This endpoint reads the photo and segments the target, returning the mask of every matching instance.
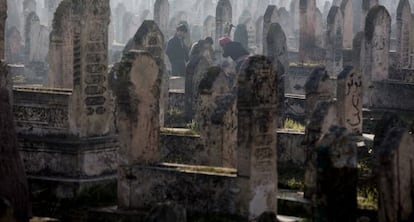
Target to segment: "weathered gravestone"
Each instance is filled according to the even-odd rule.
[[[326,65],[326,69],[328,73],[331,77],[337,77],[343,68],[343,42],[344,28],[343,26],[344,22],[342,14],[338,6],[333,6],[330,10],[327,18],[326,53],[326,57],[325,61]]]
[[[317,103],[317,105],[309,120],[306,128],[305,139],[303,143],[305,147],[306,156],[305,165],[304,190],[304,196],[308,199],[314,201],[316,196],[317,188],[317,144],[329,130],[332,125],[337,125],[338,120],[337,117],[337,110],[335,102],[331,101],[325,101],[323,102]]]
[[[397,45],[398,63],[397,68],[408,68],[410,65],[410,55],[412,50],[411,45],[411,41],[412,17],[410,4],[408,0],[400,0],[397,11]]]
[[[19,153],[19,150],[16,131],[15,130],[15,126],[9,92],[7,89],[0,85],[0,165],[0,197],[5,198],[10,201],[11,205],[14,209],[14,214],[16,221],[28,221],[31,216],[30,195],[29,191],[23,163]],[[0,78],[6,75],[1,68],[0,73]],[[1,62],[0,67],[5,65]]]
[[[320,59],[318,53],[324,49],[326,40],[325,35],[326,37],[326,30],[327,24],[325,19],[324,19],[322,14],[320,10],[317,8],[315,12],[315,44],[316,48],[319,48],[320,50],[314,52],[313,59],[317,61],[323,60],[325,58]]]
[[[114,12],[114,18],[113,18],[115,25],[115,40],[118,42],[124,42],[124,38],[123,36],[124,32],[123,25],[123,20],[124,16],[127,11],[125,6],[123,3],[119,3],[115,9]]]
[[[362,126],[363,116],[362,105],[363,95],[362,86],[363,88],[362,76],[359,71],[350,66],[346,66],[343,70],[338,77],[337,86],[337,100],[338,112],[339,126],[346,128],[348,132],[354,135],[362,135]]]
[[[378,5],[379,4],[379,0],[362,0],[360,4],[362,4],[362,8],[361,23],[361,30],[365,30],[366,20],[367,15],[368,13],[373,7]]]
[[[248,44],[249,41],[247,28],[245,24],[241,24],[237,25],[234,35],[234,41],[241,43],[241,44],[246,50],[249,49]]]
[[[218,43],[219,43],[218,39],[229,34],[230,29],[232,24],[232,8],[231,4],[229,0],[219,0],[219,1],[216,8],[216,33],[215,37],[216,37],[215,41],[216,45],[216,50],[221,52],[221,48]]]
[[[377,123],[374,131],[375,137],[374,136],[373,146],[376,147],[380,147],[381,145],[384,141],[389,131],[393,128],[406,128],[406,125],[400,118],[397,114],[393,113],[386,112],[382,117],[380,121]]]
[[[284,112],[285,108],[285,82],[287,78],[286,75],[288,72],[289,64],[288,55],[287,40],[284,32],[282,28],[279,23],[272,23],[269,28],[268,33],[267,40],[267,55],[272,62],[275,70],[278,77],[278,106],[277,111],[278,115],[277,125],[279,128],[283,127],[285,114]]]
[[[154,21],[149,20],[145,20],[135,34],[133,38],[129,41],[124,50],[124,54],[133,49],[136,50],[143,50],[147,51],[153,55],[156,60],[162,74],[160,106],[160,123],[162,127],[164,124],[165,113],[166,113],[168,109],[169,77],[166,69],[164,63],[164,37],[162,32]]]
[[[204,21],[203,29],[204,36],[209,37],[211,37],[213,40],[217,39],[216,36],[216,27],[215,29],[216,24],[215,21],[215,17],[210,15],[209,16],[208,15]]]
[[[24,62],[24,54],[23,56],[24,51],[24,47],[22,43],[22,39],[21,35],[19,31],[16,27],[12,26],[14,27],[9,28],[6,33],[6,38],[5,43],[6,41],[5,54],[5,60],[10,64],[23,64]]]
[[[109,134],[113,129],[113,105],[109,95],[107,78],[108,72],[108,26],[110,19],[110,9],[109,0],[74,0],[72,3],[73,33],[74,71],[74,77],[73,90],[69,112],[69,121],[71,133],[83,137],[103,136]]]
[[[25,52],[27,57],[27,62],[44,62],[46,61],[49,45],[49,33],[48,28],[40,24],[40,21],[38,16],[35,12],[31,12],[27,17],[26,21],[25,30],[25,38],[26,48]]]
[[[149,52],[132,50],[125,54],[120,64],[117,79],[114,85],[114,92],[118,108],[116,120],[116,126],[119,133],[120,148],[119,151],[119,160],[121,165],[142,164],[147,164],[156,163],[160,159],[159,148],[159,135],[160,131],[159,118],[159,102],[160,98],[162,73],[157,63],[157,59],[152,56]],[[127,194],[119,194],[122,196]]]
[[[262,53],[263,51],[263,39],[259,37],[262,36],[263,36],[264,17],[265,16],[259,16],[255,23],[256,25],[256,44],[257,48],[255,53],[258,54]]]
[[[361,56],[361,52],[363,45],[364,41],[364,37],[365,33],[361,31],[356,34],[353,40],[352,59],[352,64],[355,69],[359,71],[361,70],[361,63],[362,59]]]
[[[267,45],[267,38],[270,26],[273,23],[278,23],[279,21],[279,17],[278,8],[274,5],[269,5],[266,10],[263,19],[263,40],[262,38],[263,44],[263,54],[266,55],[267,55],[268,46]]]
[[[369,12],[366,19],[364,42],[361,58],[362,69],[364,86],[364,104],[371,104],[372,90],[372,81],[380,81],[388,79],[389,67],[390,34],[391,32],[391,19],[387,10],[382,6],[374,6]]]
[[[49,86],[55,88],[73,88],[73,63],[74,59],[73,48],[73,37],[72,14],[72,0],[64,0],[59,5],[55,13],[53,21],[52,31],[50,35],[49,54]]]
[[[204,146],[207,148],[208,152],[209,165],[223,167],[236,168],[237,129],[236,106],[236,95],[231,91],[231,87],[223,70],[219,67],[212,67],[207,72],[207,74],[201,81],[198,88],[199,93],[198,110],[196,120],[200,127],[200,133]]]
[[[237,137],[238,143],[237,147],[238,159],[237,166],[241,190],[240,193],[243,205],[241,211],[251,219],[257,218],[263,213],[267,211],[277,212],[276,196],[277,192],[276,143],[276,138],[274,134],[276,129],[278,92],[277,91],[277,77],[272,64],[265,56],[251,56],[243,66],[239,75],[238,82],[238,97],[237,101],[238,117],[238,132]]]
[[[353,40],[354,34],[353,25],[354,21],[353,0],[342,0],[340,7],[343,17],[344,22],[343,23],[343,47],[346,49],[351,49],[352,47]]]
[[[300,5],[299,9],[300,13],[300,31],[299,55],[301,61],[307,61],[311,60],[312,55],[316,45],[316,18],[315,16],[317,7],[316,6],[316,0],[300,0]]]
[[[155,22],[163,33],[164,35],[165,37],[166,35],[168,30],[169,14],[169,10],[170,6],[168,0],[156,0],[155,4],[154,5],[154,20]]]
[[[7,10],[7,0],[0,0],[0,60],[4,59],[5,57],[5,52],[4,48],[5,44],[5,32],[6,28]]]
[[[414,210],[413,205],[414,199],[412,193],[414,189],[414,169],[412,163],[414,160],[414,153],[413,149],[414,145],[414,137],[406,128],[394,128],[389,130],[386,137],[381,145],[373,148],[376,150],[376,165],[378,177],[377,179],[379,196],[378,205],[378,222],[414,221]]]
[[[357,146],[351,134],[344,128],[333,126],[329,130],[317,145],[317,182],[316,205],[316,212],[314,216],[315,221],[337,222],[356,221],[357,213],[357,193],[358,175]]]

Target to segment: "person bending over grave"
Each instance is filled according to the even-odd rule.
[[[233,41],[228,37],[223,37],[219,39],[219,43],[220,45],[223,49],[223,57],[226,58],[231,57],[231,58],[236,64],[236,72],[238,73],[240,70],[241,65],[244,63],[249,56],[250,55],[248,51],[244,48],[240,42]]]
[[[207,57],[211,57],[211,56],[213,53],[213,47],[212,47],[214,43],[212,38],[211,37],[207,37],[203,40],[200,40],[194,43],[191,48],[189,55],[190,55],[190,62],[194,57],[197,58],[201,56]]]
[[[176,29],[176,33],[168,42],[167,46],[166,53],[170,61],[172,68],[172,75],[175,76],[184,76],[184,75],[186,71],[186,63],[189,59],[188,53],[188,49],[184,42],[184,39],[185,35],[188,31],[187,27],[183,24],[180,24]]]

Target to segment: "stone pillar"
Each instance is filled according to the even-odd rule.
[[[362,70],[363,75],[364,89],[364,104],[368,105],[371,104],[372,90],[372,81],[380,81],[388,79],[389,74],[389,53],[390,45],[391,23],[391,19],[387,10],[382,6],[374,6],[369,12],[367,16],[366,21],[364,41],[363,52],[361,56],[362,61],[361,64],[363,65]]]
[[[273,23],[279,23],[279,17],[278,8],[274,5],[269,5],[266,10],[263,19],[263,52],[261,52],[265,55],[267,55],[268,46],[267,45],[267,39],[270,26]]]
[[[326,46],[326,57],[325,61],[326,69],[328,73],[331,77],[337,77],[343,68],[343,48],[344,22],[341,11],[338,6],[333,6],[330,10],[327,19],[327,23]]]
[[[169,13],[169,11],[170,6],[168,0],[157,0],[154,5],[154,20],[155,22],[163,33],[164,35],[165,37],[168,31]]]
[[[414,137],[406,128],[393,128],[388,133],[383,143],[379,146],[375,147],[377,155],[376,164],[378,175],[378,189],[379,197],[378,222],[385,222],[410,221],[414,218],[413,202],[414,202],[412,193],[414,189],[414,167],[413,169],[414,154],[413,150],[414,144]]]
[[[343,34],[344,32],[343,39],[343,47],[346,49],[352,49],[352,43],[354,36],[354,31],[353,26],[354,20],[353,1],[354,0],[342,0],[341,6],[340,6],[344,21],[343,26]]]
[[[232,24],[232,8],[231,4],[229,0],[219,0],[216,10],[216,37],[215,42],[217,51],[221,52],[221,48],[218,41],[221,37],[230,35],[229,34],[230,28]]]
[[[289,66],[287,39],[285,33],[279,23],[272,23],[269,28],[268,33],[266,40],[268,49],[267,50],[267,55],[272,62],[275,70],[278,77],[278,106],[277,110],[278,116],[277,124],[278,128],[282,128],[284,124],[284,120],[285,114],[284,112],[285,108],[285,82],[287,78],[286,76],[288,72]]]
[[[63,0],[59,5],[56,11],[53,19],[53,23],[52,30],[50,35],[49,54],[49,86],[53,88],[73,88],[73,38],[72,15],[72,0]]]
[[[314,221],[330,221],[328,222],[356,221],[357,215],[357,195],[358,173],[357,148],[356,143],[352,137],[345,128],[333,126],[321,140],[317,145],[317,152],[318,156],[317,165],[317,182],[316,207],[316,212],[314,215]]]
[[[162,32],[154,21],[149,20],[145,20],[135,34],[133,38],[129,41],[124,50],[124,53],[126,53],[130,50],[143,50],[147,51],[152,54],[157,61],[161,73],[163,73],[162,78],[161,88],[160,109],[160,125],[164,126],[165,113],[168,111],[168,104],[169,82],[169,77],[166,68],[164,64],[164,43],[165,41]]]
[[[354,135],[362,135],[362,129],[363,115],[362,107],[363,93],[362,89],[363,85],[362,80],[362,76],[359,71],[348,65],[340,74],[338,77],[337,86],[337,100],[338,112],[339,126],[346,128],[348,132]]]
[[[300,8],[299,6],[300,14],[300,37],[299,51],[300,61],[309,61],[311,58],[316,45],[315,21],[316,5],[316,0],[300,0]]]
[[[204,145],[207,149],[208,159],[208,165],[231,168],[236,168],[237,127],[236,104],[236,97],[231,91],[232,86],[230,86],[227,80],[226,75],[222,69],[218,67],[212,67],[207,71],[207,75],[201,80],[198,89],[199,93],[198,110],[196,120],[200,127],[200,134]]]
[[[278,96],[277,87],[277,77],[272,64],[265,56],[253,56],[248,59],[243,66],[239,75],[238,84],[238,98],[237,102],[238,116],[238,132],[237,136],[238,144],[238,160],[237,164],[238,174],[241,189],[240,194],[243,205],[241,210],[243,215],[247,215],[251,219],[255,219],[263,213],[267,211],[277,212],[277,205],[276,196],[277,192],[276,141],[275,133],[276,129],[277,112],[277,100]]]
[[[412,24],[411,17],[412,17],[410,4],[408,0],[400,0],[397,11],[397,43],[398,65],[399,68],[407,68],[410,66],[411,42],[411,31],[413,23]]]
[[[76,135],[82,137],[87,137],[102,136],[111,133],[113,126],[113,105],[108,90],[108,83],[107,79],[108,73],[108,28],[110,17],[110,11],[109,0],[101,0],[97,1],[87,0],[77,0],[72,2],[72,10],[74,33],[74,76],[73,91],[69,108],[69,121],[71,132]]]
[[[0,60],[3,60],[5,57],[5,32],[6,28],[7,10],[7,0],[0,0]]]

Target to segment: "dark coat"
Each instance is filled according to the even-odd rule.
[[[183,40],[179,39],[179,38],[175,36],[171,39],[170,39],[167,45],[166,53],[170,61],[172,68],[172,75],[179,76],[184,76],[186,71],[186,65],[185,65],[189,58],[188,53],[188,49]]]

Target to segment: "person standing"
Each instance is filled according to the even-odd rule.
[[[184,40],[185,36],[188,31],[187,27],[183,24],[180,24],[176,29],[176,34],[169,40],[167,45],[166,54],[168,57],[170,61],[172,69],[172,75],[175,76],[184,76],[186,72],[186,63],[189,60],[188,49],[184,42]]]

